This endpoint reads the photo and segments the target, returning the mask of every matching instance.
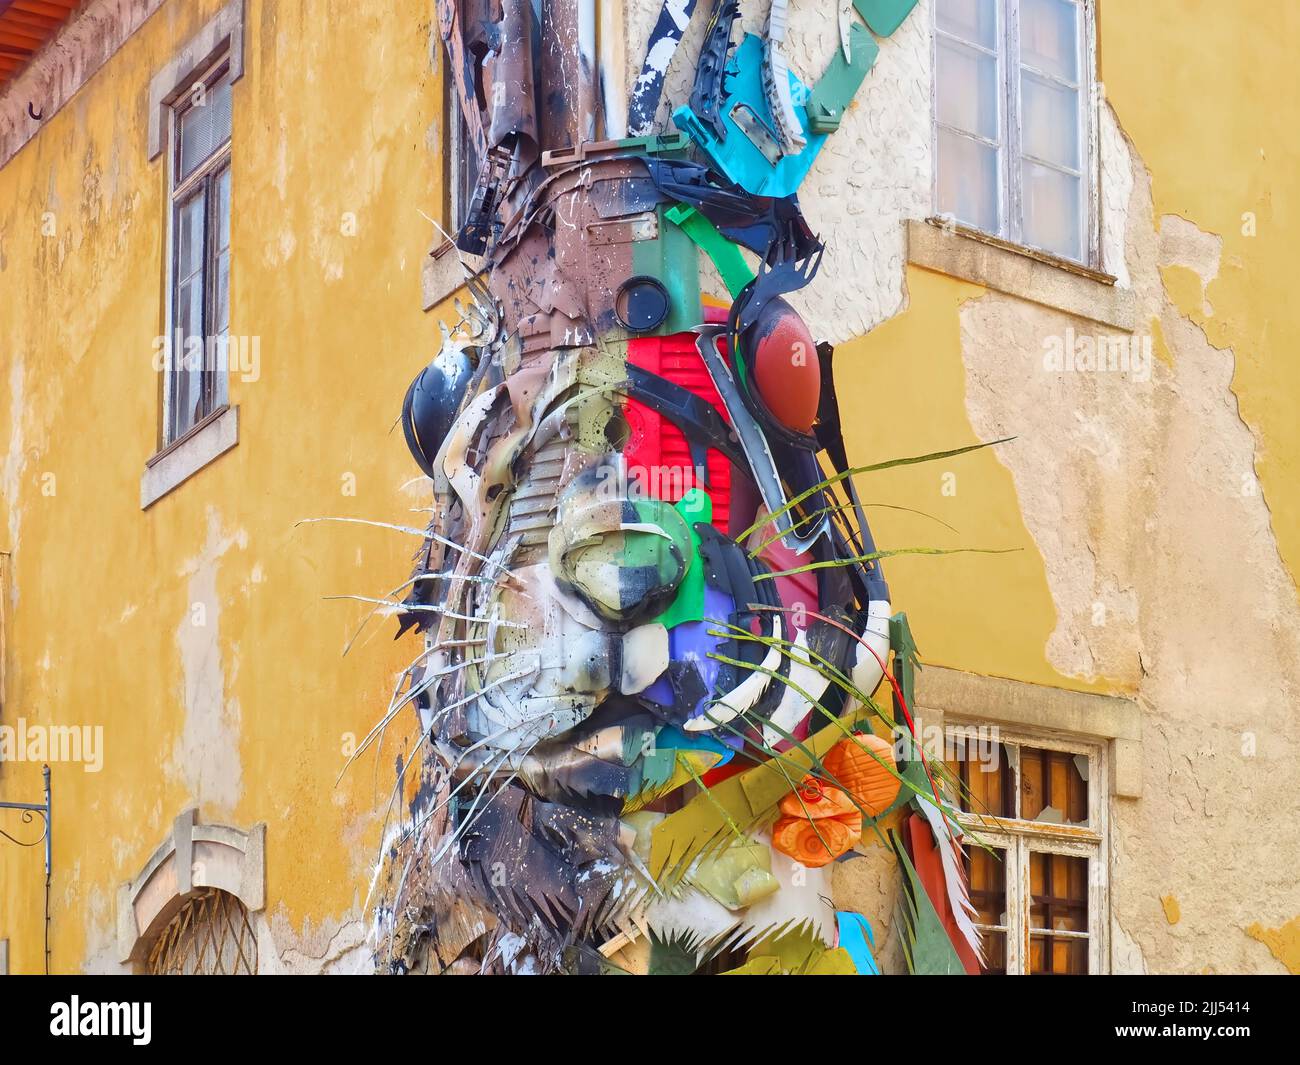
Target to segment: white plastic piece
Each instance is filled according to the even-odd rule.
[[[788,681],[782,700],[763,727],[764,742],[772,748],[791,734],[794,728],[807,714],[813,705],[809,698],[819,701],[830,683],[830,679],[814,668],[808,647],[806,631],[799,631],[789,652],[790,668]]]
[[[884,665],[887,661],[890,647],[889,624],[891,605],[887,599],[870,601],[866,626],[862,635],[863,641],[858,644],[855,662],[851,675],[854,684],[862,694],[869,697],[879,684],[884,674]]]
[[[622,636],[622,645],[620,690],[623,694],[632,695],[643,691],[658,679],[668,667],[670,654],[667,628],[658,622],[635,627]]]

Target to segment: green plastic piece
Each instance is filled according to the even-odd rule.
[[[676,225],[665,224],[666,212],[662,204],[658,209],[659,237],[632,243],[633,274],[655,277],[664,284],[669,294],[670,309],[665,321],[647,335],[669,335],[694,329],[703,318],[698,281],[698,250],[696,244]]]
[[[679,564],[672,549],[680,556],[680,565],[685,569],[680,578],[684,582],[691,571],[703,568],[696,561],[698,554],[698,539],[688,517],[683,517],[680,507],[657,499],[637,499],[633,503],[639,521],[663,531],[671,542],[672,548],[657,533],[627,530],[623,535],[621,563],[624,569],[654,571],[661,585],[676,578]]]
[[[917,649],[906,614],[901,612],[890,618],[890,644],[894,654],[894,675],[910,712],[914,705],[914,692],[915,672],[919,667],[917,656]],[[894,700],[896,716],[900,710],[896,695]]]
[[[671,604],[655,621],[669,629],[682,622],[703,620],[705,583],[704,566],[700,559],[700,538],[695,528],[697,522],[712,522],[712,501],[707,492],[697,488],[691,488],[674,507],[685,521],[690,535],[690,550],[687,571]]]
[[[683,204],[677,204],[665,210],[665,217],[672,222],[703,251],[707,254],[717,268],[722,279],[733,299],[754,279],[755,274],[743,257],[739,246],[722,235],[713,224],[693,207]]]
[[[882,37],[887,37],[894,33],[915,6],[918,0],[853,0],[854,6],[875,34]]]
[[[645,137],[621,139],[612,143],[611,147],[617,150],[626,150],[653,155],[676,153],[685,153],[690,147],[689,137],[683,133],[653,134]]]
[[[963,964],[909,858],[898,834],[891,831],[890,839],[907,881],[902,887],[904,936],[902,945],[909,970],[913,975],[967,975]]]
[[[810,128],[813,133],[827,134],[835,131],[839,126],[845,111],[878,56],[879,48],[871,34],[859,24],[853,24],[850,33],[850,59],[846,60],[842,52],[837,50],[829,66],[811,93],[807,107]]]

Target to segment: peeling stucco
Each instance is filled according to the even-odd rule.
[[[1262,904],[1295,896],[1295,884],[1277,857],[1300,850],[1298,826],[1269,814],[1270,794],[1294,793],[1300,752],[1290,711],[1300,687],[1300,611],[1256,474],[1258,436],[1243,422],[1232,386],[1236,353],[1213,344],[1203,328],[1204,292],[1218,271],[1220,240],[1175,215],[1154,219],[1150,175],[1130,143],[1132,175],[1124,260],[1140,304],[1158,325],[1169,360],[1152,359],[1149,382],[1123,373],[1048,373],[1039,362],[1045,339],[1066,330],[1096,331],[1080,321],[991,292],[962,306],[962,351],[967,370],[967,409],[978,436],[1017,436],[1016,443],[997,452],[1015,479],[1020,509],[1041,555],[1059,620],[1045,651],[1060,672],[1086,680],[1104,679],[1135,692],[1149,715],[1143,736],[1149,786],[1138,803],[1116,802],[1113,906],[1142,954],[1164,971],[1194,971],[1212,943],[1219,972],[1254,968],[1245,940],[1210,935],[1210,927],[1242,923]],[[1178,913],[1141,907],[1142,886],[1162,878],[1177,885]],[[1194,285],[1171,293],[1169,271],[1181,271]],[[1167,938],[1178,916],[1180,933],[1192,926],[1198,934]]]
[[[206,538],[202,551],[183,565],[179,573],[187,579],[188,602],[175,632],[175,642],[181,663],[184,724],[172,752],[171,771],[183,779],[195,801],[212,804],[221,811],[233,810],[242,795],[242,770],[239,750],[240,700],[230,695],[238,668],[238,659],[223,647],[220,630],[222,604],[216,586],[221,559],[234,547],[247,547],[247,533],[242,530],[224,534],[220,514],[215,507],[208,509]]]

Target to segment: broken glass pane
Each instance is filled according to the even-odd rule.
[[[947,765],[958,787],[958,793],[955,800],[962,811],[980,815],[1007,818],[1015,818],[1014,791],[1014,764],[1012,751],[1005,745],[979,739],[959,728],[950,733]]]
[[[1058,824],[1087,825],[1089,817],[1089,786],[1086,777],[1080,773],[1078,759],[1069,752],[1020,747],[1020,815],[1022,819]]]

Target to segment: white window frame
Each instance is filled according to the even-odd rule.
[[[954,808],[958,821],[975,841],[966,845],[1004,848],[1007,919],[1006,926],[976,926],[1006,933],[1006,971],[1008,975],[1028,975],[1031,931],[1030,853],[1039,852],[1088,858],[1088,975],[1107,974],[1110,967],[1109,938],[1109,793],[1107,745],[1031,729],[1006,729],[975,720],[946,717],[944,724],[945,743],[951,742],[956,734],[976,728],[986,737],[992,729],[998,743],[1064,752],[1088,757],[1088,825],[1080,826],[962,812]],[[1020,801],[1019,758],[1014,765],[1014,793]],[[1060,938],[1077,938],[1080,934],[1054,930],[1051,935]]]
[[[228,138],[179,183],[179,130],[181,117],[192,108],[191,91],[201,83],[208,87],[223,79],[233,85],[236,75],[230,52],[225,52],[203,67],[188,83],[188,87],[167,106],[167,131],[166,144],[168,208],[166,252],[166,286],[164,296],[164,322],[173,360],[183,357],[185,349],[177,350],[177,327],[175,302],[178,209],[210,175],[231,167],[232,138]],[[193,424],[173,434],[174,377],[171,372],[164,373],[162,393],[162,454],[220,417],[229,408],[228,378],[223,366],[213,369],[214,387],[211,409]],[[210,203],[205,205],[204,240],[205,273],[203,323],[205,352],[207,347],[211,294],[207,272],[212,265],[209,244],[214,232],[209,215]],[[232,201],[227,207],[233,215],[233,180]]]
[[[1101,271],[1098,123],[1099,96],[1096,75],[1096,0],[1067,0],[1082,9],[1082,31],[1079,93],[1082,101],[1080,139],[1083,191],[1080,203],[1087,216],[1082,220],[1081,261],[1068,258],[1055,251],[1028,244],[1023,236],[1019,53],[1020,0],[994,0],[997,8],[997,80],[999,100],[998,122],[1002,145],[997,188],[999,224],[998,232],[985,231],[957,219],[957,226],[982,233],[1056,259]],[[944,37],[990,56],[992,51],[946,33],[939,28],[936,10],[931,43],[932,80],[931,111],[932,204],[939,209],[938,136],[939,132],[937,71],[939,39]],[[1033,73],[1052,81],[1062,80],[1032,67]],[[961,136],[973,138],[969,132],[945,127]],[[1034,160],[1054,169],[1065,170],[1057,164]]]

